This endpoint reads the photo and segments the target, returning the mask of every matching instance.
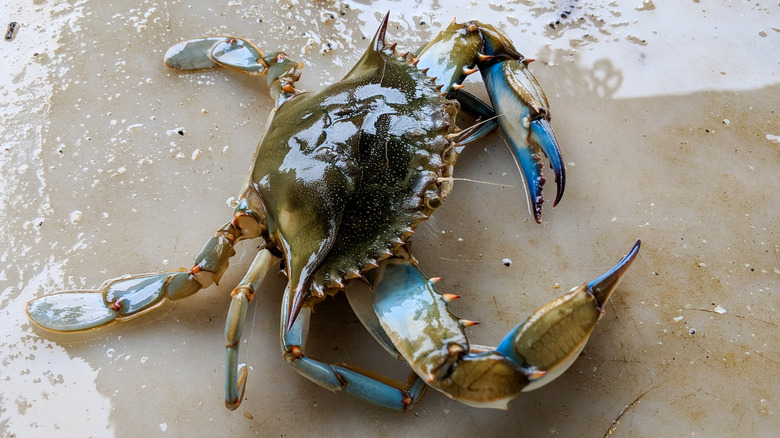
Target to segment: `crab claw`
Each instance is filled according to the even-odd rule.
[[[560,150],[551,125],[548,109],[549,105],[543,90],[528,68],[526,59],[502,59],[497,61],[491,58],[480,69],[494,109],[499,116],[498,122],[511,144],[526,181],[532,212],[537,222],[541,224],[542,190],[545,180],[541,171],[542,165],[541,152],[546,155],[554,172],[557,189],[553,206],[557,205],[563,195],[565,184],[565,167]]]
[[[535,389],[551,382],[568,368],[579,355],[603,313],[603,306],[638,253],[641,243],[637,240],[632,249],[610,270],[596,279],[576,288],[536,310],[531,316],[508,332],[496,348],[469,344],[463,329],[473,324],[452,314],[449,309],[447,297],[436,290],[434,283],[412,264],[397,259],[384,263],[379,269],[374,290],[373,303],[374,311],[387,339],[391,341],[396,349],[411,365],[416,374],[430,386],[456,400],[476,407],[505,408],[507,403],[521,392]]]
[[[640,241],[637,240],[631,250],[611,269],[594,280],[574,288],[566,294],[536,310],[528,319],[511,330],[495,350],[525,371],[530,383],[522,391],[533,390],[552,382],[572,365],[586,344],[598,321],[604,313],[603,307],[640,250]]]

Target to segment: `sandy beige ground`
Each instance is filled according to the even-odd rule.
[[[570,2],[457,2],[457,9],[442,8],[439,2],[264,2],[266,6],[239,0],[192,8],[178,2],[144,2],[117,10],[93,1],[26,2],[16,7],[3,6],[2,19],[21,23],[13,40],[0,42],[3,63],[0,170],[0,434],[10,436],[220,436],[376,435],[399,436],[765,436],[780,429],[778,308],[780,304],[780,189],[779,46],[778,6],[645,3]],[[570,177],[562,205],[545,209],[543,226],[529,220],[520,178],[500,135],[465,150],[455,174],[461,178],[449,200],[414,237],[414,248],[428,274],[444,276],[441,288],[464,296],[453,307],[458,314],[484,323],[469,330],[477,343],[493,343],[537,306],[610,267],[640,237],[644,246],[579,361],[557,382],[514,401],[508,411],[476,410],[430,391],[412,414],[394,414],[316,387],[284,364],[277,347],[281,275],[268,281],[249,317],[241,353],[251,368],[246,402],[234,413],[223,408],[223,329],[228,293],[252,258],[253,244],[244,244],[222,285],[115,330],[80,339],[54,339],[33,331],[22,312],[25,301],[57,289],[95,287],[108,277],[188,266],[206,238],[230,216],[229,198],[236,194],[271,105],[263,82],[220,71],[178,76],[160,63],[166,48],[179,40],[207,34],[242,34],[268,50],[283,48],[307,64],[301,88],[314,89],[339,78],[360,55],[386,9],[392,9],[390,37],[413,50],[451,20],[476,18],[503,27],[526,55],[539,60],[531,66],[551,98],[555,125]],[[403,364],[389,364],[340,297],[317,308],[311,354],[405,376]],[[468,89],[482,94],[478,81]]]

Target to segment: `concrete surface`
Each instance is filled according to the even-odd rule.
[[[429,1],[219,1],[199,3],[142,1],[130,7],[88,0],[24,2],[1,6],[3,22],[20,22],[13,40],[1,42],[0,125],[0,433],[4,436],[366,436],[633,436],[770,436],[780,430],[779,340],[780,274],[780,121],[777,110],[780,99],[780,6],[746,2],[534,2]],[[468,148],[460,158],[454,194],[414,238],[414,250],[428,274],[444,276],[441,288],[464,296],[452,306],[458,314],[484,323],[468,330],[476,343],[494,343],[535,308],[613,265],[639,237],[644,245],[579,361],[555,383],[514,400],[507,411],[471,409],[431,390],[411,414],[391,413],[317,387],[286,366],[278,351],[278,319],[283,277],[271,278],[251,311],[240,354],[251,367],[246,402],[234,413],[223,408],[223,327],[230,291],[252,259],[254,244],[243,244],[222,284],[115,329],[74,338],[57,338],[33,330],[22,312],[25,301],[55,290],[98,287],[108,277],[188,266],[205,240],[231,215],[228,205],[240,185],[271,105],[264,82],[222,70],[179,76],[160,62],[169,45],[201,35],[240,34],[268,51],[282,48],[306,64],[300,88],[314,90],[341,77],[359,57],[386,10],[392,10],[389,38],[412,50],[456,18],[486,21],[503,28],[526,56],[538,59],[531,67],[551,98],[553,121],[568,167],[569,182],[561,206],[544,209],[544,224],[536,225],[527,212],[522,182],[500,135]],[[317,307],[311,353],[327,360],[349,362],[403,378],[407,373],[402,363],[389,363],[339,296]],[[468,89],[484,96],[480,81],[468,82]]]

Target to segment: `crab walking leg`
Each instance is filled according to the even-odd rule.
[[[194,71],[221,66],[253,75],[267,75],[267,82],[272,95],[275,99],[278,107],[282,102],[299,93],[293,85],[300,77],[303,64],[290,60],[284,52],[276,52],[265,54],[253,44],[245,39],[233,37],[208,37],[189,40],[176,44],[167,51],[164,60],[168,67],[181,71]]]
[[[498,120],[495,113],[491,107],[479,98],[465,91],[461,90],[454,94],[455,99],[460,103],[461,109],[477,119],[477,125],[475,125],[475,129],[464,138],[456,140],[458,144],[463,145],[476,141],[486,136],[499,127]]]
[[[301,310],[291,328],[287,330],[288,307],[293,295],[288,284],[282,306],[281,337],[282,354],[284,358],[299,373],[316,384],[335,392],[343,391],[359,399],[381,407],[399,411],[408,410],[416,404],[426,388],[426,384],[413,373],[404,384],[360,368],[344,364],[328,364],[306,356],[303,351],[308,333],[311,314],[311,307],[305,307]]]
[[[255,294],[270,268],[274,265],[279,263],[279,258],[272,255],[269,250],[263,249],[257,255],[245,276],[233,291],[225,328],[226,348],[226,386],[225,404],[228,409],[234,410],[241,404],[246,384],[247,370],[245,366],[239,367],[238,361],[239,345],[247,309]]]
[[[369,284],[361,282],[353,282],[345,291],[350,306],[358,319],[370,334],[377,342],[384,349],[393,357],[400,360],[404,359],[396,349],[391,340],[384,331],[379,320],[374,311],[371,286]]]
[[[234,245],[237,241],[260,236],[259,217],[242,203],[237,209],[233,220],[221,227],[196,256],[193,267],[188,271],[172,271],[160,273],[132,275],[106,281],[99,290],[59,292],[31,300],[26,304],[25,309],[31,321],[41,328],[56,332],[76,332],[98,328],[114,322],[119,322],[139,316],[160,306],[169,300],[176,300],[189,296],[214,283],[218,283],[229,264],[229,258],[235,254]]]
[[[452,296],[440,294],[433,286],[433,282],[413,265],[397,259],[382,265],[376,281],[374,300],[375,311],[385,331],[403,357],[412,365],[413,370],[431,386],[452,398],[469,405],[480,407],[505,408],[507,403],[521,392],[537,388],[552,381],[572,364],[584,346],[603,312],[603,307],[619,280],[639,251],[639,240],[633,248],[614,268],[595,280],[573,289],[568,293],[535,311],[528,319],[511,330],[496,348],[469,345],[463,329],[472,323],[453,316],[447,305]]]
[[[474,21],[459,24],[454,22],[414,55],[417,66],[436,79],[449,97],[457,99],[465,110],[480,117],[485,117],[491,113],[499,115],[497,122],[507,137],[526,181],[532,212],[537,222],[541,222],[542,190],[545,180],[541,172],[541,154],[546,155],[554,172],[557,188],[554,206],[561,200],[565,185],[565,167],[557,141],[550,125],[549,104],[542,88],[527,67],[531,60],[524,58],[515,48],[507,36],[492,26]],[[484,104],[473,96],[460,90],[464,79],[477,71],[481,72],[493,107],[487,111]],[[489,121],[466,140],[471,141],[489,133],[495,126],[495,122]]]

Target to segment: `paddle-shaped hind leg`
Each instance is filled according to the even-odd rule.
[[[192,295],[201,289],[218,282],[228,267],[230,258],[235,254],[234,244],[239,241],[259,236],[261,232],[261,217],[242,203],[237,208],[233,220],[221,227],[207,243],[196,257],[192,268],[188,270],[126,276],[106,281],[98,290],[59,292],[31,300],[24,306],[32,323],[46,330],[57,332],[78,332],[107,326],[112,323],[124,321],[146,313],[171,300],[176,300]]]

